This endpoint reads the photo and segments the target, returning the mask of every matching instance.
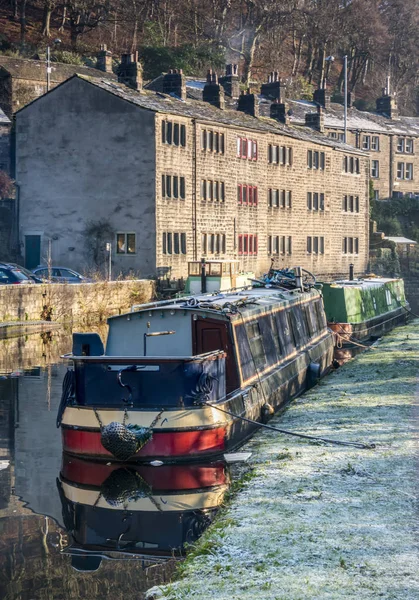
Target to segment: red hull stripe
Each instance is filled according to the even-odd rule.
[[[162,432],[154,433],[153,438],[138,452],[133,456],[131,460],[147,458],[162,457],[166,458],[196,456],[221,452],[225,449],[225,427],[204,430],[180,432]],[[113,455],[102,446],[100,432],[62,428],[63,450],[72,453],[88,457],[100,457],[109,458]]]
[[[202,466],[198,465],[163,465],[158,468],[144,465],[131,465],[129,469],[133,469],[155,490],[184,490],[199,489],[226,484],[224,463],[218,462],[211,465]],[[92,462],[64,454],[61,473],[65,479],[79,485],[84,485],[100,487],[113,471],[121,468],[121,464],[115,463],[109,465],[104,463]]]

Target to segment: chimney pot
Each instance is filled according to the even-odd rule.
[[[121,63],[117,71],[118,77],[118,81],[138,91],[140,91],[142,87],[142,68],[141,64],[138,60],[138,51],[133,54],[135,55],[126,53],[121,55]]]
[[[186,79],[181,70],[177,69],[169,69],[168,73],[163,76],[163,93],[170,95],[170,94],[175,95],[181,99],[185,101],[187,96],[186,87]]]
[[[107,50],[106,44],[101,44],[100,49],[97,55],[97,59],[96,66],[97,69],[108,73],[112,73],[112,53]]]
[[[238,68],[237,64],[226,64],[226,68],[224,76],[218,78],[218,83],[222,85],[224,89],[225,94],[229,96],[234,99],[238,98],[240,94],[240,88],[238,76]]]

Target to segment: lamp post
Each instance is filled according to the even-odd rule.
[[[344,58],[344,141],[346,144],[347,140],[347,103],[348,99],[347,94],[348,96],[347,83],[347,55],[346,55],[342,58]]]
[[[51,91],[50,90],[51,84],[51,72],[52,72],[50,56],[50,45],[48,45],[47,48],[47,92]],[[57,37],[54,41],[54,45],[56,46],[61,43],[61,40]]]
[[[112,278],[112,245],[109,241],[107,244],[106,242],[106,252],[107,250],[109,254],[108,279],[110,282]]]

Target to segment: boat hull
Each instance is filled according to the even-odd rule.
[[[258,423],[266,419],[266,405],[277,411],[312,385],[313,381],[311,370],[314,363],[318,368],[318,375],[323,376],[329,369],[333,359],[333,335],[326,330],[312,343],[297,351],[284,362],[259,377],[252,384],[237,390],[222,399],[211,401],[210,406],[204,404],[179,408],[160,406],[153,408],[111,408],[97,403],[93,406],[67,406],[63,413],[61,425],[64,452],[81,457],[98,460],[117,460],[102,444],[101,432],[103,427],[113,422],[123,423],[127,425],[152,428],[153,436],[142,448],[129,458],[129,462],[149,462],[156,459],[166,462],[175,462],[216,458],[241,446],[258,428]]]
[[[328,326],[335,334],[335,342],[337,347],[348,347],[357,342],[365,342],[372,339],[380,337],[390,331],[395,327],[406,323],[408,316],[407,308],[401,307],[396,309],[359,323],[343,323],[328,322]]]

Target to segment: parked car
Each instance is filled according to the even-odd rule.
[[[51,269],[51,281],[55,283],[87,283],[92,281],[92,280],[83,276],[77,272],[71,269],[64,267],[57,267],[53,266]],[[49,280],[49,270],[47,266],[40,266],[32,270],[32,274],[33,274],[44,281]]]
[[[0,263],[0,284],[31,284],[36,283],[35,279],[39,279],[32,273],[31,273],[24,268],[12,263]]]

